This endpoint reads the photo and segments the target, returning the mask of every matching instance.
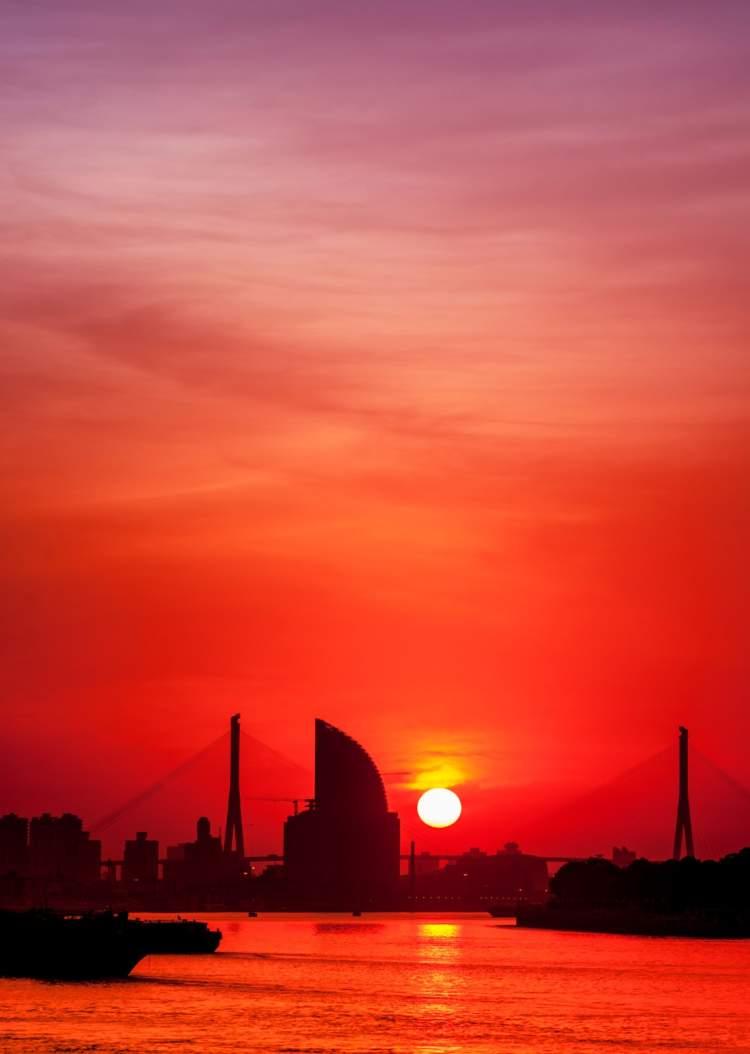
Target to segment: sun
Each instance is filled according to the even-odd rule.
[[[417,811],[420,818],[427,825],[434,828],[444,828],[452,825],[461,817],[462,807],[460,799],[456,793],[448,788],[438,787],[433,787],[422,794],[417,804]]]

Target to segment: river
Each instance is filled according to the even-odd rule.
[[[290,1054],[345,1052],[552,1054],[691,1052],[695,1054],[750,1052],[750,941],[702,941],[516,930],[512,924],[478,915],[382,915],[362,916],[263,915],[256,919],[229,914],[202,916],[225,932],[220,952],[212,956],[151,956],[142,962],[127,981],[77,984],[0,979],[0,1052],[6,1054],[234,1054],[250,1051]]]

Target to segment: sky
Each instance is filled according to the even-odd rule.
[[[430,846],[497,845],[520,834],[545,842],[545,815],[676,743],[676,724],[689,724],[693,743],[737,780],[748,782],[750,367],[748,363],[747,227],[750,201],[750,11],[745,3],[450,2],[427,0],[237,2],[0,0],[0,397],[2,753],[0,811],[73,810],[93,821],[214,740],[237,710],[249,735],[289,761],[289,794],[306,793],[315,715],[350,731],[376,758],[405,831]],[[645,783],[628,796],[636,848],[670,846],[673,809],[671,771],[658,803]],[[462,822],[438,837],[415,827],[414,806],[420,787],[451,785],[465,798]],[[696,839],[722,816],[722,850],[747,843],[745,816],[726,803],[695,817]],[[574,810],[565,837],[582,838],[590,817]],[[196,801],[217,794],[208,777],[190,782]],[[623,840],[615,817],[602,839]]]

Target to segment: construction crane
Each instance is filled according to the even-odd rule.
[[[316,799],[307,797],[293,798],[280,798],[272,797],[246,796],[244,800],[253,801],[292,804],[295,817],[299,812],[299,807],[301,802],[305,803],[311,809]]]

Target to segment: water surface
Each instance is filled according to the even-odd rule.
[[[220,952],[212,956],[152,956],[142,962],[128,981],[81,984],[0,979],[0,1051],[4,1054],[224,1054],[257,1051],[290,1054],[373,1052],[556,1054],[689,1052],[699,1054],[750,1052],[750,942],[702,941],[527,931],[485,916],[352,916],[268,915],[255,919],[228,915],[202,916],[225,932]]]

